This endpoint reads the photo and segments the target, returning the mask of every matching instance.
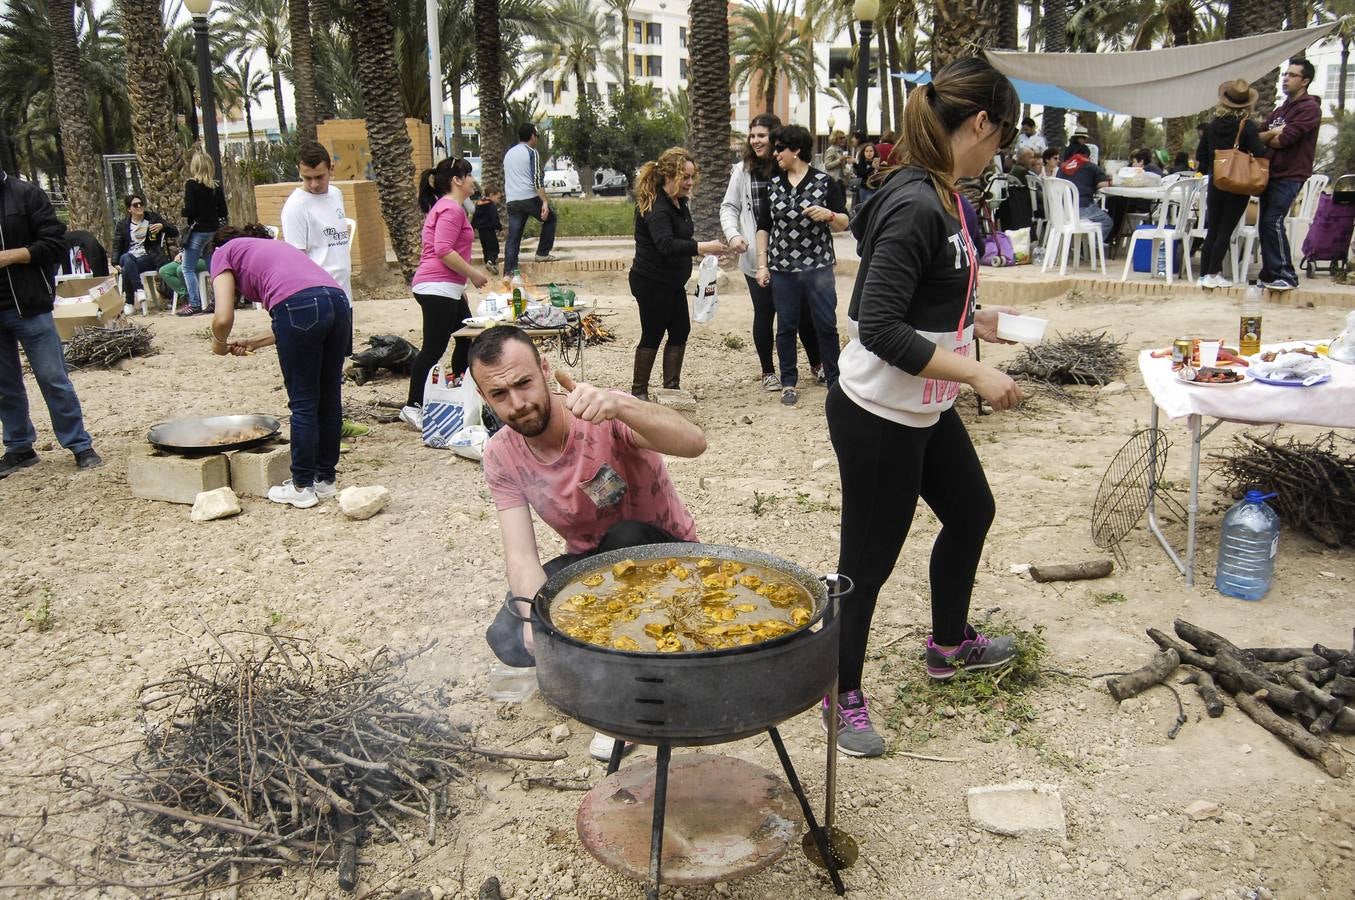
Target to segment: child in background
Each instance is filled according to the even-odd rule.
[[[480,195],[475,202],[475,209],[471,224],[478,235],[481,246],[485,267],[491,274],[498,274],[499,248],[498,233],[502,228],[498,212],[498,204],[503,202],[503,191],[494,191],[486,195]]]

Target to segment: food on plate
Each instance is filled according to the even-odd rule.
[[[1246,376],[1240,372],[1213,367],[1195,369],[1183,368],[1179,376],[1183,381],[1206,384],[1232,384],[1245,380]]]
[[[1221,346],[1215,367],[1225,367],[1229,366],[1248,367],[1250,362],[1236,350],[1231,348]],[[1151,356],[1155,358],[1171,358],[1173,354],[1171,347],[1152,351]],[[1184,365],[1180,363],[1173,363],[1173,371],[1180,371]]]
[[[1305,346],[1296,346],[1294,347],[1286,347],[1262,352],[1259,356],[1260,361],[1269,363],[1274,361],[1278,356],[1288,353],[1304,355],[1309,357],[1318,358],[1319,354],[1316,351]]]
[[[775,570],[727,560],[666,558],[649,562],[625,561],[588,573],[564,588],[551,606],[551,621],[567,635],[592,644],[630,652],[686,652],[723,649],[759,643],[806,627],[813,618],[813,601],[809,591]]]

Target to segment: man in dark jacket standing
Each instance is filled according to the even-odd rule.
[[[65,230],[43,190],[0,170],[0,422],[3,426],[4,456],[0,457],[0,479],[39,460],[32,446],[38,437],[31,419],[18,349],[21,344],[47,405],[56,436],[62,446],[74,453],[77,466],[83,470],[103,465],[85,429],[79,400],[66,371],[63,352],[53,319],[54,295],[53,272],[67,251],[63,238]]]
[[[1319,99],[1306,91],[1315,75],[1313,63],[1301,57],[1289,60],[1282,78],[1282,89],[1286,97],[1285,102],[1264,119],[1267,128],[1258,135],[1262,142],[1272,149],[1267,188],[1261,196],[1258,226],[1262,263],[1259,282],[1273,291],[1287,291],[1297,287],[1298,279],[1289,244],[1284,221],[1294,200],[1307,178],[1312,174],[1318,133],[1322,115]]]

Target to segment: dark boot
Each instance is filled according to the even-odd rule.
[[[662,364],[663,384],[664,389],[679,389],[681,373],[685,351],[685,344],[675,345],[671,343],[667,343],[664,348]]]
[[[650,379],[652,371],[658,352],[658,348],[637,347],[635,352],[633,376],[633,382],[631,390],[632,395],[640,399],[647,399]]]

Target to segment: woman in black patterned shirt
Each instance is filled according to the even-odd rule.
[[[771,286],[777,319],[776,344],[780,365],[781,403],[794,406],[798,400],[798,372],[796,364],[796,338],[802,301],[807,301],[817,332],[825,380],[830,387],[837,381],[840,348],[836,321],[835,258],[832,235],[849,227],[842,184],[809,164],[812,154],[812,138],[805,127],[790,125],[773,133],[773,153],[781,171],[768,182],[766,199],[757,215],[757,283]]]

